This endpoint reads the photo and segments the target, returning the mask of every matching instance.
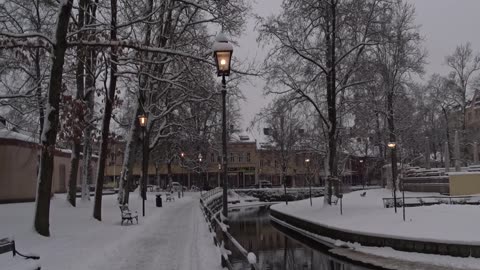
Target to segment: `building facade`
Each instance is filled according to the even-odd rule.
[[[228,186],[236,188],[246,188],[258,184],[260,180],[266,180],[271,182],[273,186],[281,186],[282,172],[280,155],[277,150],[265,149],[258,146],[256,141],[250,140],[247,136],[242,136],[237,140],[233,140],[228,143]],[[178,182],[187,187],[195,186],[200,187],[206,185],[213,187],[222,186],[221,177],[222,173],[220,152],[212,150],[207,153],[202,153],[202,164],[194,168],[184,165],[184,160],[177,158],[170,166],[172,181]],[[292,187],[309,185],[310,180],[314,186],[320,186],[323,172],[313,169],[319,167],[320,157],[299,150],[290,154],[285,177],[287,186]],[[122,170],[124,143],[112,145],[108,158],[106,172],[107,181],[118,181]],[[148,169],[148,184],[164,187],[168,184],[168,164],[156,162],[150,162]],[[133,173],[136,184],[141,178],[141,158],[139,158],[133,168]],[[186,153],[183,159],[188,160],[196,160],[198,153],[190,157]],[[212,149],[221,149],[221,146],[217,145]],[[309,164],[305,162],[307,158],[311,160]]]
[[[2,128],[0,132],[0,203],[34,201],[36,196],[37,178],[41,146],[28,136]],[[71,154],[69,150],[56,149],[54,159],[54,169],[52,178],[52,193],[63,193],[67,191],[68,181],[68,177],[70,173],[70,164]],[[82,168],[84,166],[80,160],[80,167],[78,171],[77,179],[81,179]],[[92,171],[96,166],[96,159],[92,159]]]

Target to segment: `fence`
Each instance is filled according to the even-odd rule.
[[[426,196],[422,197],[405,197],[405,207],[413,207],[433,205],[442,204],[446,204],[469,205],[480,205],[480,196]],[[389,208],[394,207],[394,198],[383,198],[383,203],[385,208]],[[401,197],[397,199],[397,207],[403,207],[403,201]]]
[[[220,220],[218,219],[219,213],[222,207],[222,189],[214,189],[202,195],[200,201],[200,205],[210,232],[213,233],[213,242],[221,251],[221,259],[222,267],[225,267],[230,270],[234,270],[228,256],[232,253],[226,249],[227,243],[231,243],[243,256],[250,266],[250,270],[259,270],[259,269],[256,263],[256,258],[255,254],[246,250],[228,231],[228,226],[223,218]],[[218,240],[217,231],[219,229],[222,236],[222,241]],[[211,210],[212,207],[215,210]]]

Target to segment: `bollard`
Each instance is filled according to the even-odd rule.
[[[178,198],[180,199],[181,198],[181,194],[179,190],[178,192]]]

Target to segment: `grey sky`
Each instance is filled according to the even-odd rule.
[[[480,0],[406,0],[415,5],[417,14],[416,19],[417,24],[421,26],[420,30],[425,39],[424,46],[428,50],[428,54],[425,79],[432,73],[448,74],[449,70],[444,64],[444,59],[446,55],[451,54],[457,45],[470,41],[474,52],[480,52],[480,20],[478,16],[480,9]],[[246,102],[241,102],[241,108],[243,119],[243,128],[247,127],[254,116],[263,106],[267,104],[271,97],[263,97],[263,91],[264,81],[261,79],[252,79],[250,83],[242,85],[242,90],[247,99]],[[261,64],[266,54],[266,50],[262,48],[256,43],[257,33],[254,29],[255,24],[251,18],[244,35],[239,41],[239,47],[235,48],[235,55],[241,59],[254,60]],[[257,0],[253,5],[254,12],[262,16],[267,16],[280,11],[281,0]]]

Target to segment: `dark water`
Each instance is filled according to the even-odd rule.
[[[257,207],[233,209],[229,212],[230,226],[230,233],[239,241],[242,246],[256,254],[259,268],[263,270],[357,270],[377,269],[352,264],[352,262],[346,262],[327,254],[329,249],[302,236],[272,223],[269,217],[269,206]],[[234,269],[250,269],[247,262],[239,252],[233,247],[228,247],[232,252],[232,261],[234,265]]]

